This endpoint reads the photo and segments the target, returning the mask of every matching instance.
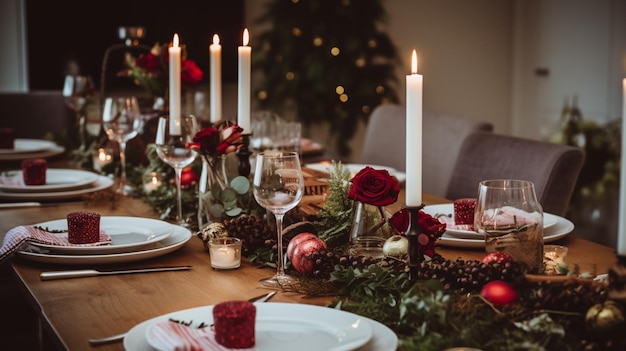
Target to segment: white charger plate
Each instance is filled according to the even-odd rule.
[[[171,235],[174,229],[173,225],[165,221],[147,218],[120,216],[105,216],[100,218],[100,229],[110,236],[112,240],[111,245],[91,246],[66,246],[52,245],[33,242],[29,244],[48,251],[45,253],[58,254],[87,255],[101,254],[122,253],[136,251],[151,244],[165,239]],[[34,225],[52,230],[68,230],[67,219],[60,219],[36,224]],[[67,236],[67,233],[57,234],[58,235],[63,235]]]
[[[353,319],[358,318],[367,323],[371,329],[371,337],[361,346],[354,346],[349,350],[370,351],[392,351],[397,349],[398,338],[392,330],[380,323],[371,319],[346,312],[325,307],[287,303],[258,303],[257,308],[257,316],[268,316],[281,319],[293,319],[297,321],[304,319],[309,323],[313,322],[325,325],[327,329],[336,328],[333,325],[337,319],[333,316],[349,316]],[[150,351],[157,350],[148,343],[147,334],[150,327],[158,322],[171,318],[183,318],[199,322],[212,323],[212,306],[205,306],[167,314],[142,322],[131,329],[124,339],[124,349],[131,351]],[[311,344],[301,340],[295,346],[291,345],[286,349],[303,351],[329,349],[333,350],[337,349],[320,347],[315,339]],[[259,336],[254,350],[265,350],[259,342]],[[257,323],[256,329],[261,331],[261,326]],[[274,344],[270,350],[281,350],[281,348],[274,348]],[[316,334],[307,329],[307,333]]]
[[[26,139],[16,138],[14,144],[14,149],[0,149],[0,154],[7,155],[17,154],[32,153],[38,152],[50,149],[56,145],[54,142],[46,140],[32,139]]]
[[[46,158],[54,156],[61,154],[65,152],[65,148],[58,145],[54,145],[54,146],[44,150],[36,152],[28,153],[20,153],[0,154],[0,161],[18,161],[26,159],[39,158]]]
[[[93,186],[85,188],[64,191],[50,192],[29,192],[25,193],[0,191],[0,199],[5,200],[19,200],[38,201],[55,200],[76,198],[86,194],[110,188],[114,183],[113,179],[103,176],[97,176],[96,182]]]
[[[567,219],[559,216],[555,216],[557,219],[555,224],[544,230],[544,243],[552,242],[560,239],[571,233],[575,227],[573,223]],[[468,248],[484,248],[485,243],[483,238],[476,238],[470,239],[464,238],[460,238],[450,235],[446,232],[438,239],[437,244],[444,246]]]
[[[8,171],[2,172],[0,179],[0,190],[7,192],[54,192],[78,189],[87,187],[96,183],[99,175],[96,173],[82,170],[68,169],[46,169],[46,184],[42,185],[28,185],[24,184],[22,170]]]
[[[348,169],[353,176],[365,167],[369,166],[375,169],[380,170],[386,170],[393,176],[397,179],[399,183],[404,183],[406,179],[406,174],[395,169],[391,167],[377,165],[361,164],[346,163],[342,163],[342,166]],[[330,172],[333,166],[329,163],[313,163],[304,165],[305,167],[313,169],[318,171],[325,172]]]
[[[430,205],[424,206],[424,212],[434,217],[438,218],[440,222],[447,224],[446,233],[450,236],[465,239],[477,239],[482,240],[484,236],[472,230],[466,230],[461,227],[454,227],[454,204],[438,204],[436,205]],[[557,223],[559,216],[548,213],[544,213],[544,231]],[[446,218],[439,217],[444,214]]]
[[[32,252],[28,252],[23,250],[15,252],[18,257],[28,260],[42,263],[72,265],[87,265],[110,264],[126,263],[144,260],[161,256],[172,252],[180,248],[190,239],[192,235],[190,231],[184,227],[173,225],[174,229],[172,234],[165,239],[152,244],[142,249],[144,250],[124,253],[96,255],[76,255],[48,254]]]

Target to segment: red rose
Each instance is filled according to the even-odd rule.
[[[203,72],[196,64],[193,60],[181,60],[181,79],[183,83],[190,84],[196,84],[202,80],[203,76]]]
[[[193,138],[193,142],[187,143],[186,147],[196,150],[199,154],[215,157],[223,154],[227,154],[236,151],[240,146],[242,142],[242,133],[243,129],[238,125],[234,124],[235,125],[223,126],[219,128],[211,127],[206,128],[197,133]]]
[[[352,184],[347,195],[350,199],[377,206],[385,206],[396,202],[400,189],[398,181],[390,175],[387,170],[376,170],[371,167],[367,166],[356,174],[351,180]]]
[[[446,228],[446,224],[441,222],[437,219],[426,213],[420,210],[419,212],[418,223],[423,232],[439,237],[445,232]]]
[[[446,229],[446,224],[441,222],[425,212],[420,210],[418,213],[418,225],[423,233],[432,234],[438,237],[444,233]],[[389,220],[391,225],[400,233],[405,234],[409,226],[410,218],[409,211],[405,208],[403,208],[395,213]]]
[[[194,149],[198,152],[202,154],[206,154],[213,155],[213,153],[217,148],[219,144],[219,131],[215,128],[209,127],[203,129],[194,136],[192,143],[188,143],[186,147]]]
[[[162,65],[159,58],[151,53],[138,57],[135,62],[136,66],[144,69],[147,71],[154,73],[158,73],[162,70]]]
[[[396,212],[389,220],[390,224],[401,234],[405,234],[409,226],[410,222],[410,216],[409,211],[403,208]]]
[[[225,128],[221,130],[221,138],[222,142],[217,147],[216,151],[221,153],[226,154],[233,152],[241,145],[242,141],[242,134],[243,130],[240,126],[236,125],[225,127]]]
[[[433,257],[435,253],[436,240],[445,232],[446,224],[440,222],[435,218],[425,212],[420,210],[418,213],[418,224],[421,234],[419,234],[418,241],[419,246],[417,251],[423,255]],[[394,229],[395,229],[405,236],[410,224],[410,212],[405,208],[403,208],[394,214],[389,220]]]

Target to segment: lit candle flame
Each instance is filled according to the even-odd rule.
[[[412,58],[411,73],[413,74],[417,74],[417,57],[416,52],[414,49],[412,52]]]
[[[219,40],[219,36],[216,34],[214,34],[213,39],[213,45],[219,45],[220,41]]]
[[[179,45],[179,38],[177,33],[175,33],[173,38],[173,42],[172,46],[174,47],[178,47]]]
[[[243,34],[243,45],[246,46],[249,44],[249,35],[248,30],[249,29],[245,28]]]

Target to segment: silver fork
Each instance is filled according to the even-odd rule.
[[[125,336],[126,336],[128,332],[118,334],[109,336],[101,338],[89,338],[88,341],[91,345],[100,345],[117,342],[123,340]],[[265,302],[272,298],[272,297],[278,292],[274,291],[269,293],[249,299],[248,301],[253,302]]]

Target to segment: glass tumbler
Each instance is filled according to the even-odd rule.
[[[485,235],[485,248],[487,253],[502,251],[511,255],[513,259],[526,265],[529,273],[537,274],[543,272],[543,209],[537,200],[533,182],[518,180],[500,179],[502,180],[488,180],[480,182],[475,210],[474,225],[476,230]]]

